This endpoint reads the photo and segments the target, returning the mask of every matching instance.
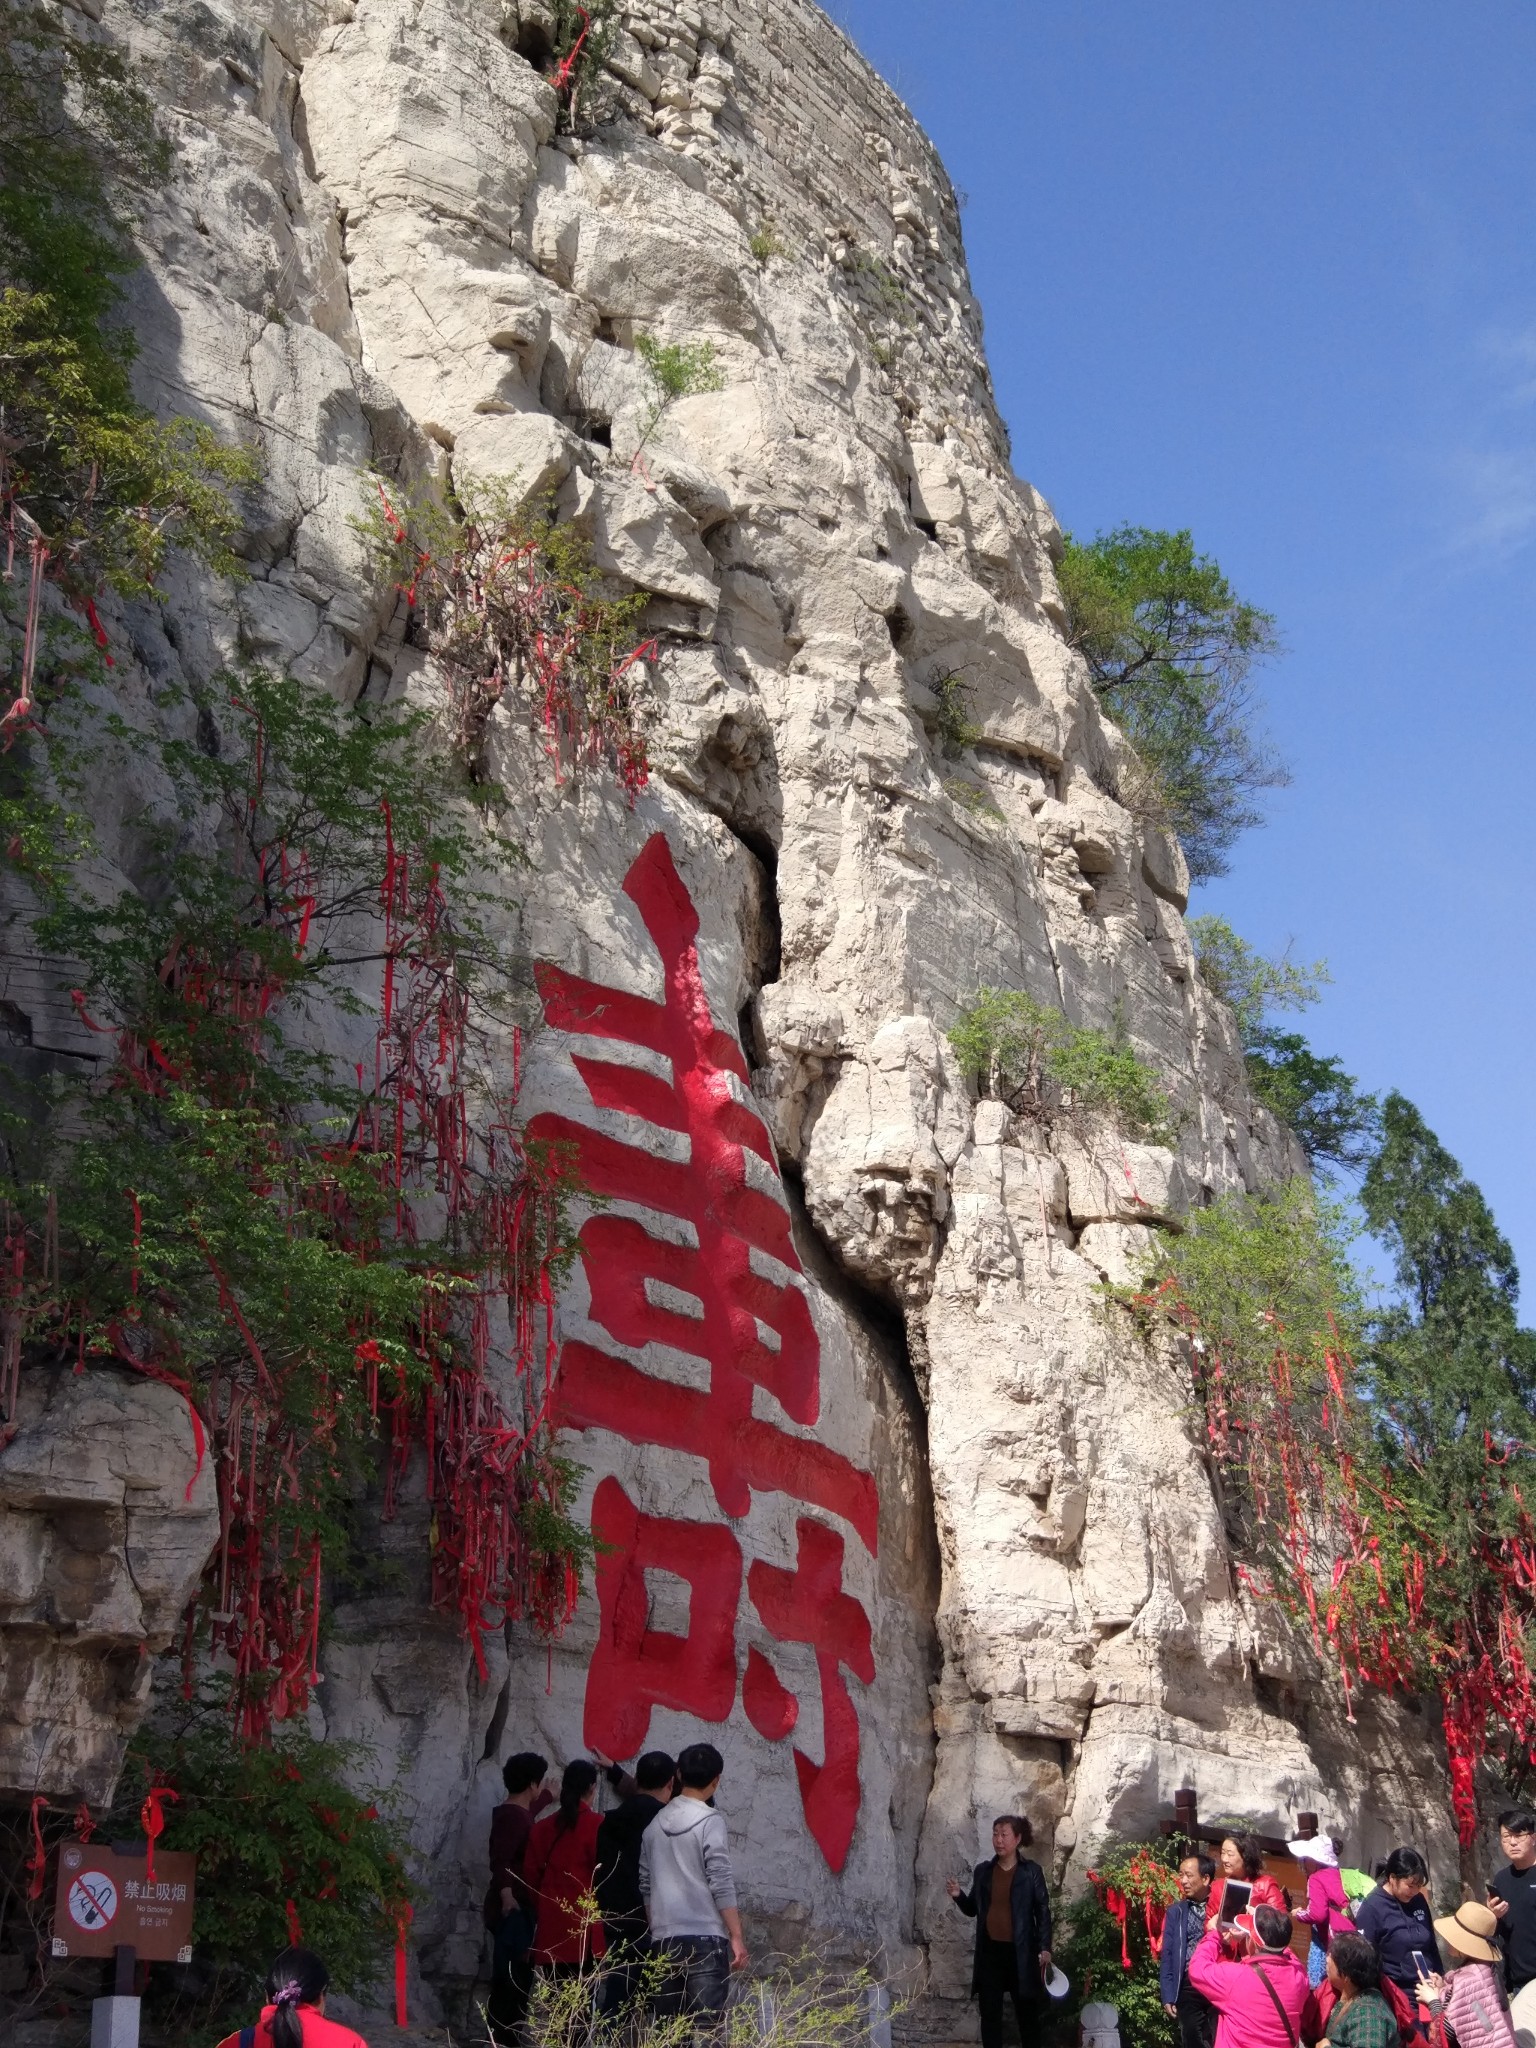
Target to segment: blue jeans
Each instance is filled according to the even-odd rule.
[[[656,1949],[668,1960],[668,1975],[654,2002],[654,2011],[661,2017],[724,2013],[729,1988],[731,1945],[725,1937],[678,1936],[655,1943]]]

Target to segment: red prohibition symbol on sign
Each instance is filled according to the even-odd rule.
[[[87,1869],[72,1881],[68,1895],[68,1908],[71,1919],[83,1929],[93,1930],[108,1927],[116,1916],[118,1905],[118,1894],[113,1878],[100,1871]]]

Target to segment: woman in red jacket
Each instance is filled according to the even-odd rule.
[[[606,1951],[602,1924],[582,1909],[581,1901],[593,1891],[599,1821],[593,1806],[598,1778],[597,1766],[580,1758],[565,1766],[557,1809],[533,1825],[523,1859],[523,1882],[535,1905],[536,1922],[533,1955],[536,1965],[558,1975],[588,1967]]]
[[[327,1966],[310,1950],[292,1946],[277,1957],[266,1978],[269,2000],[255,2023],[228,2036],[218,2048],[367,2048],[367,2044],[352,2029],[325,2017],[325,1995],[329,1980]]]
[[[1252,1887],[1248,1910],[1265,1905],[1282,1912],[1289,1912],[1289,1900],[1284,1889],[1275,1878],[1264,1870],[1262,1846],[1252,1834],[1234,1834],[1224,1839],[1220,1845],[1219,1860],[1221,1874],[1211,1891],[1208,1909],[1208,1925],[1215,1927],[1223,1921],[1222,1900],[1227,1880],[1247,1882]]]

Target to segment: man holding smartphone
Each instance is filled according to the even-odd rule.
[[[1536,1812],[1523,1806],[1506,1809],[1499,1816],[1500,1845],[1506,1860],[1488,1884],[1488,1903],[1498,1923],[1498,1939],[1503,1948],[1512,2022],[1516,2030],[1517,2048],[1532,2048],[1536,2040]]]

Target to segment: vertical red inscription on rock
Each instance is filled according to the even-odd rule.
[[[593,1322],[617,1344],[637,1349],[656,1342],[706,1362],[708,1388],[680,1385],[579,1337],[566,1341],[552,1414],[564,1427],[608,1429],[634,1443],[663,1446],[704,1459],[717,1504],[728,1518],[745,1516],[754,1490],[779,1492],[846,1521],[873,1555],[879,1530],[874,1478],[810,1435],[798,1435],[753,1412],[754,1389],[764,1388],[791,1422],[809,1430],[820,1418],[819,1348],[768,1131],[750,1098],[747,1067],[735,1038],[713,1024],[695,949],[700,920],[660,833],[639,854],[623,884],[660,956],[665,991],[661,1003],[541,965],[537,984],[550,1026],[626,1048],[640,1060],[572,1054],[593,1107],[639,1120],[634,1138],[550,1112],[531,1120],[530,1135],[571,1145],[588,1188],[656,1215],[657,1231],[632,1215],[593,1215],[579,1233]],[[735,1625],[742,1557],[734,1535],[720,1525],[639,1515],[615,1480],[603,1481],[593,1508],[617,1548],[598,1573],[602,1636],[587,1682],[587,1738],[616,1755],[634,1754],[656,1703],[721,1721],[735,1703]],[[819,1522],[800,1520],[800,1570],[751,1566],[779,1620],[807,1625],[788,1586],[814,1583],[839,1619],[827,1640],[780,1629],[757,1601],[770,1634],[815,1644],[823,1692],[824,1764],[795,1756],[808,1824],[831,1865],[843,1868],[858,1810],[858,1721],[840,1666],[872,1682],[869,1621],[841,1585],[843,1538]],[[688,1637],[647,1628],[646,1568],[676,1571],[691,1587]],[[764,1682],[749,1663],[749,1718],[770,1740],[786,1737],[795,1716],[763,1707]],[[724,1688],[720,1617],[730,1593],[729,1691]],[[634,1688],[634,1711],[611,1695],[619,1682]]]
[[[748,1592],[766,1628],[776,1640],[806,1644],[814,1648],[822,1698],[823,1762],[819,1767],[797,1748],[794,1757],[807,1824],[832,1869],[841,1870],[847,1858],[859,1803],[859,1722],[840,1667],[845,1666],[868,1685],[875,1677],[871,1628],[862,1606],[842,1590],[843,1537],[819,1522],[804,1518],[797,1523],[798,1568],[793,1572],[758,1561],[750,1565]],[[798,1705],[756,1647],[750,1650],[743,1690],[745,1710],[754,1727],[770,1740],[781,1739],[798,1720]]]

